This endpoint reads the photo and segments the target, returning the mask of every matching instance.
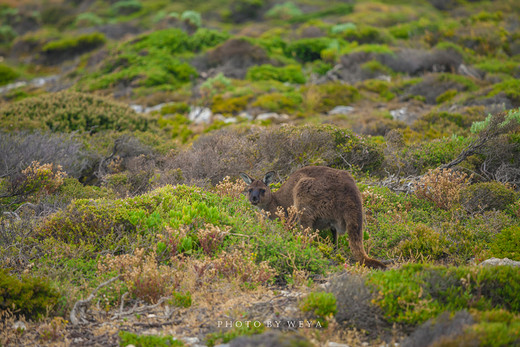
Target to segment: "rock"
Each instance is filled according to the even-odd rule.
[[[14,331],[22,332],[26,330],[27,328],[24,322],[20,321],[16,321],[13,325],[12,327]]]
[[[244,112],[246,111],[242,112],[237,116],[239,117],[247,119],[249,121],[251,121],[255,118],[248,112]]]
[[[265,120],[284,121],[290,118],[289,117],[289,116],[285,114],[281,114],[281,115],[274,112],[269,112],[271,113],[264,113],[257,115],[256,120]]]
[[[330,342],[325,346],[330,347],[349,347],[349,345],[340,343],[332,342]]]
[[[403,121],[408,118],[408,116],[407,107],[405,107],[395,110],[391,110],[390,113],[394,119],[395,120],[399,120]]]
[[[228,124],[233,123],[237,123],[237,121],[238,121],[236,117],[228,117],[230,118],[226,118],[222,121],[224,121],[224,123]]]
[[[210,123],[212,116],[212,111],[208,108],[196,106],[192,108],[187,118],[195,124],[197,124],[206,123],[206,124]]]
[[[135,112],[140,113],[144,113],[145,107],[141,105],[132,104],[128,106],[133,109]]]
[[[480,265],[485,266],[513,266],[520,267],[520,261],[514,261],[510,259],[506,258],[501,259],[499,258],[491,258],[482,262]]]
[[[196,337],[184,337],[186,338],[182,338],[182,341],[187,344],[190,345],[195,345],[199,343],[200,341],[200,339]]]
[[[329,115],[334,115],[341,114],[345,115],[351,113],[354,109],[354,107],[348,106],[337,106],[328,112]]]
[[[313,346],[307,339],[302,336],[291,334],[283,334],[277,331],[269,331],[262,334],[250,336],[244,336],[238,337],[230,342],[229,347],[271,347],[308,346]]]

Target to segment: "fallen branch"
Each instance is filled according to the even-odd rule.
[[[107,286],[120,278],[120,275],[112,278],[107,281],[100,284],[86,299],[77,301],[71,311],[70,316],[70,321],[73,325],[86,324],[89,322],[84,318],[87,309],[91,302],[94,298],[97,292],[103,287]],[[79,310],[79,319],[77,316]]]
[[[150,305],[144,305],[139,307],[135,307],[125,312],[121,311],[117,313],[111,318],[112,320],[135,314],[141,314],[156,308],[166,301],[167,300],[171,299],[171,297],[163,297],[159,299],[159,300],[156,304]]]

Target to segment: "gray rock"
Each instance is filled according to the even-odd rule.
[[[212,115],[212,111],[209,108],[196,106],[192,107],[188,116],[189,117],[187,118],[195,124],[200,124],[205,123],[207,124],[211,122]]]
[[[244,112],[246,111],[242,112],[237,116],[243,118],[244,118],[250,121],[254,119],[254,117],[248,112]]]
[[[27,328],[24,322],[20,321],[16,321],[12,326],[13,330],[20,331],[25,331]]]
[[[354,107],[348,106],[337,106],[328,112],[329,115],[334,115],[341,114],[345,115],[351,113],[354,109]]]
[[[514,261],[510,259],[506,258],[501,259],[499,258],[491,258],[482,262],[481,265],[486,266],[511,266],[520,267],[520,261]]]
[[[288,119],[290,117],[289,116],[285,114],[281,114],[281,115],[274,112],[269,112],[271,113],[264,113],[257,115],[256,120],[269,120],[284,121]]]
[[[139,113],[144,113],[145,109],[145,107],[141,105],[133,104],[132,104],[128,106],[136,112]]]
[[[230,342],[229,347],[272,347],[309,346],[313,345],[305,338],[299,335],[291,334],[283,334],[277,331],[269,331],[262,334],[250,336],[244,336],[238,337]]]

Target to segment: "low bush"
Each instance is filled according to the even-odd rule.
[[[14,103],[3,104],[0,108],[0,118],[3,128],[7,130],[36,129],[50,130],[54,132],[62,132],[83,131],[98,132],[104,130],[147,130],[150,122],[147,117],[136,113],[128,106],[114,101],[110,99],[89,94],[64,91],[25,99]]]
[[[461,203],[468,212],[477,213],[487,210],[497,209],[498,210],[503,210],[519,198],[519,194],[504,184],[497,182],[484,182],[473,184],[467,187],[460,192]]]
[[[267,111],[282,113],[281,112],[287,113],[291,113],[297,110],[300,106],[303,100],[300,94],[296,93],[283,93],[275,92],[258,96],[256,100],[250,105],[253,107],[257,107]]]
[[[336,106],[346,106],[358,101],[361,97],[359,92],[355,87],[337,82],[328,82],[323,84],[315,86],[305,86],[301,88],[302,95],[309,95],[309,93],[314,94],[315,96],[313,101],[306,101],[310,111],[325,113],[331,110]]]
[[[61,166],[68,176],[73,177],[78,179],[88,174],[94,165],[96,158],[96,154],[90,152],[80,140],[79,136],[75,136],[53,133],[42,133],[37,131],[32,133],[22,132],[8,132],[0,131],[0,159],[3,163],[3,167],[0,175],[4,177],[13,177],[19,174],[32,162],[37,161],[41,163],[47,163]]]
[[[280,4],[276,4],[270,9],[266,12],[265,17],[269,19],[289,20],[289,19],[297,17],[303,14],[302,10],[296,5],[292,1],[288,1]]]
[[[139,0],[122,0],[114,3],[111,7],[112,10],[118,15],[127,15],[138,11],[142,9],[143,5],[142,4]]]
[[[297,65],[290,65],[283,67],[275,67],[269,64],[258,66],[254,66],[249,69],[247,73],[246,78],[252,81],[271,80],[276,80],[276,81],[293,83],[302,84],[306,82],[301,66]]]
[[[328,319],[332,318],[337,313],[336,298],[333,293],[317,292],[312,292],[301,301],[299,307],[302,312],[309,312],[316,317],[318,321],[322,327],[328,327]]]
[[[496,257],[501,258],[508,258],[516,261],[520,261],[520,226],[512,226],[502,230],[501,232],[496,235],[489,245],[491,254]]]
[[[263,0],[233,0],[230,5],[229,14],[226,16],[234,23],[242,23],[251,20],[257,19],[260,15],[261,10],[265,4]]]
[[[11,274],[5,269],[0,269],[0,296],[2,299],[0,302],[0,310],[12,310],[18,315],[22,315],[29,319],[40,319],[46,316],[48,312],[55,313],[61,296],[51,285],[47,279],[36,277],[24,276],[20,279],[16,276]]]
[[[19,72],[18,74],[15,70],[8,66],[4,64],[0,63],[0,86],[3,85],[7,84],[13,81],[17,78],[19,77]]]
[[[445,311],[455,311],[472,308],[477,310],[504,309],[516,313],[520,312],[520,298],[516,294],[520,288],[520,273],[516,268],[507,266],[474,268],[468,267],[445,267],[417,264],[408,264],[397,270],[391,270],[384,272],[373,272],[367,275],[367,283],[377,295],[375,302],[384,311],[386,318],[391,322],[399,322],[413,325],[423,323],[432,316],[436,316]]]
[[[160,347],[165,347],[176,346],[181,347],[186,345],[182,341],[178,340],[171,336],[148,335],[140,335],[132,333],[127,331],[122,330],[119,332],[120,344],[122,346],[133,345],[137,347],[151,347],[155,346]]]
[[[95,32],[97,33],[85,34],[76,37],[63,39],[49,42],[42,47],[42,51],[48,61],[53,62],[57,60],[70,57],[87,52],[104,44],[106,41],[104,34]]]
[[[309,62],[321,59],[321,52],[329,46],[331,41],[329,38],[307,38],[303,39],[297,40],[286,45],[284,49],[284,53],[289,57],[295,58],[302,62]]]
[[[205,255],[209,257],[220,254],[215,260],[208,259],[204,264],[226,278],[237,278],[241,281],[253,284],[269,282],[275,274],[281,280],[296,270],[304,270],[310,273],[323,273],[326,261],[318,250],[307,243],[303,244],[298,236],[291,231],[285,231],[276,223],[264,221],[259,225],[251,206],[244,197],[235,200],[212,193],[206,192],[199,188],[183,186],[167,186],[133,198],[119,199],[75,200],[64,209],[47,218],[38,228],[36,232],[37,239],[52,239],[72,244],[81,244],[88,247],[91,256],[109,247],[111,250],[130,254],[134,248],[146,245],[157,244],[158,249],[169,252],[173,255]],[[245,256],[236,249],[236,245],[243,240],[244,235],[251,235],[247,247],[254,249],[255,255],[251,257]],[[157,237],[165,230],[163,238]],[[148,297],[157,298],[152,292]],[[293,261],[287,262],[288,256]],[[144,263],[156,264],[152,261]],[[228,235],[230,228],[233,232]],[[154,266],[161,272],[160,267]]]
[[[439,208],[446,210],[449,210],[459,202],[461,190],[468,185],[470,177],[465,173],[453,171],[448,169],[444,170],[438,169],[434,170],[430,170],[423,176],[421,178],[415,187],[415,193],[418,197],[429,201],[435,204]]]
[[[9,43],[17,37],[17,34],[11,26],[7,25],[0,25],[0,44],[4,44]]]

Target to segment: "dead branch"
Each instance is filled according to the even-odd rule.
[[[163,297],[159,299],[159,300],[156,304],[150,305],[144,305],[139,307],[135,307],[123,313],[121,309],[119,313],[113,314],[115,315],[111,318],[112,320],[135,314],[141,314],[154,309],[158,307],[167,300],[171,299],[171,297]]]
[[[94,298],[97,292],[103,287],[107,286],[112,283],[121,278],[119,274],[118,276],[112,278],[100,284],[86,299],[77,301],[71,311],[70,316],[70,321],[73,325],[86,324],[89,322],[83,317],[86,315],[86,311]],[[79,311],[79,319],[77,316]]]

